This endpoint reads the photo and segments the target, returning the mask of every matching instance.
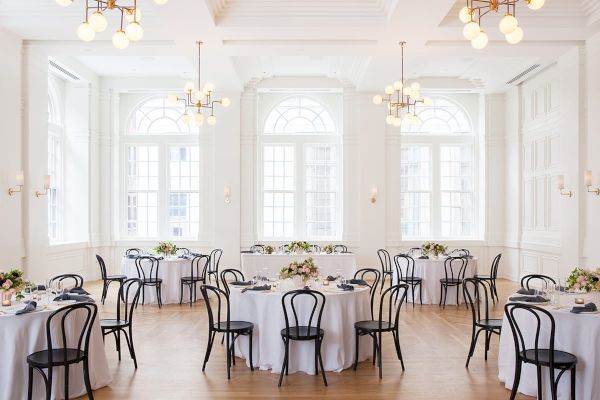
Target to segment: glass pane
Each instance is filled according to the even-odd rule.
[[[337,163],[337,148],[333,145],[307,145],[305,148],[305,197],[306,231],[308,238],[325,238],[337,236],[338,194]]]
[[[170,237],[175,237],[194,238],[198,236],[200,223],[200,204],[199,185],[200,177],[199,146],[170,146],[169,151],[169,197],[168,211],[169,231]]]
[[[403,238],[423,238],[431,235],[431,162],[430,147],[427,145],[411,145],[401,147],[401,161],[400,165],[401,171],[401,180],[400,184],[401,190],[401,231]]]
[[[293,236],[294,214],[294,205],[295,177],[294,146],[290,145],[265,145],[263,148],[263,234],[265,237],[280,238],[288,238]]]

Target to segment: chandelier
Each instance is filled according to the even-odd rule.
[[[184,88],[184,96],[180,97],[174,94],[168,95],[168,100],[172,105],[179,101],[183,102],[185,106],[184,114],[182,116],[182,121],[186,124],[190,124],[191,118],[188,109],[194,110],[194,122],[197,127],[203,126],[205,116],[201,113],[203,108],[210,109],[210,114],[207,118],[208,125],[215,125],[217,121],[214,111],[214,106],[216,103],[220,104],[224,107],[228,107],[231,101],[227,98],[223,98],[219,100],[214,100],[214,85],[208,81],[201,89],[201,47],[204,42],[198,41],[198,85],[196,89],[193,81],[186,81]]]
[[[467,0],[467,5],[460,10],[459,15],[459,19],[466,24],[463,29],[463,36],[467,39],[471,41],[472,46],[476,49],[482,49],[486,47],[489,41],[489,37],[481,26],[481,18],[491,12],[496,12],[506,10],[505,16],[500,20],[499,29],[505,36],[506,41],[511,44],[517,44],[523,39],[524,31],[519,25],[516,15],[516,4],[521,0]],[[523,0],[531,10],[538,10],[544,6],[546,0]]]
[[[116,10],[120,12],[120,26],[114,34],[111,41],[116,48],[123,49],[129,46],[130,41],[139,41],[143,35],[143,30],[139,22],[141,19],[141,12],[137,6],[137,0],[128,0],[134,4],[123,6],[119,0],[85,0],[85,20],[78,26],[77,33],[81,40],[88,42],[93,40],[96,33],[102,32],[106,30],[108,23],[104,13],[108,10]],[[59,5],[66,7],[72,4],[74,0],[55,0]],[[154,2],[160,5],[167,3],[168,0],[154,0]],[[128,23],[124,30],[124,20]]]
[[[386,123],[397,127],[401,125],[403,117],[408,123],[417,124],[421,122],[416,113],[416,105],[420,103],[427,106],[431,104],[430,98],[421,98],[420,91],[421,87],[418,82],[414,82],[409,86],[405,86],[404,75],[404,47],[407,42],[400,42],[402,58],[401,80],[385,87],[385,96],[378,95],[374,96],[373,103],[379,105],[386,102],[388,112],[386,119]]]

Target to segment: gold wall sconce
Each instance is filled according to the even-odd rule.
[[[599,196],[600,196],[600,187],[596,188],[592,188],[592,171],[588,169],[585,173],[584,178],[584,183],[587,188],[588,193],[594,193]]]
[[[16,183],[17,181],[16,187],[9,187],[8,192],[9,196],[11,196],[15,193],[18,193],[22,191],[24,184],[24,173],[25,172],[21,171],[16,175]]]
[[[45,175],[44,178],[44,190],[43,192],[37,191],[35,192],[35,196],[38,198],[42,196],[46,196],[50,187],[50,175]]]
[[[224,188],[224,199],[225,203],[229,204],[231,201],[231,189],[230,185],[225,185]]]
[[[371,193],[370,200],[372,204],[375,204],[377,202],[378,194],[378,190],[377,186],[373,185],[371,189]]]
[[[558,178],[558,188],[560,192],[561,195],[565,196],[572,197],[573,195],[572,191],[566,191],[565,188],[565,179],[564,175],[559,175]]]

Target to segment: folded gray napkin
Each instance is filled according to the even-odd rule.
[[[352,279],[349,281],[351,285],[352,284],[353,284],[365,286],[367,285],[367,282],[365,280],[361,279]]]
[[[524,296],[514,296],[509,298],[510,301],[517,302],[539,303],[544,303],[548,301],[547,299],[541,296],[528,297]]]
[[[136,254],[130,254],[125,256],[127,257],[125,258],[134,259],[138,257],[140,256]]]
[[[250,288],[246,288],[242,289],[242,293],[243,293],[249,290],[254,291],[264,291],[271,290],[271,286],[269,285],[264,285],[262,286],[255,286]]]
[[[65,293],[55,297],[53,301],[68,301],[72,300],[78,302],[94,302],[94,301],[91,297],[83,295],[79,295],[73,294]]]
[[[252,282],[248,281],[234,281],[230,283],[231,285],[242,286],[248,286],[252,285]]]
[[[346,284],[341,284],[337,285],[338,288],[343,290],[346,291],[353,291],[354,289],[354,287],[350,285]]]
[[[589,302],[591,303],[588,303],[583,306],[574,306],[571,310],[570,312],[578,314],[579,313],[593,312],[598,311],[597,306],[593,303]]]
[[[418,259],[429,259],[429,257],[427,256],[422,256],[418,257]]]
[[[90,295],[90,293],[86,291],[86,290],[81,287],[76,287],[69,290],[69,293],[83,295]]]
[[[520,288],[517,292],[517,294],[526,295],[535,295],[536,293],[536,289],[532,289]]]
[[[19,315],[29,313],[35,311],[37,304],[35,301],[25,301],[25,306],[23,309],[16,311],[15,315]]]
[[[329,281],[335,281],[336,279],[336,278],[330,275],[325,278]]]

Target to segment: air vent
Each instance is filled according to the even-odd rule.
[[[540,67],[542,65],[538,64],[534,64],[528,68],[517,75],[507,82],[505,84],[510,85],[518,81],[519,81],[534,70]]]
[[[53,60],[49,58],[49,68],[55,73],[66,79],[73,81],[79,81],[80,79],[78,76],[73,73],[57,63]]]

